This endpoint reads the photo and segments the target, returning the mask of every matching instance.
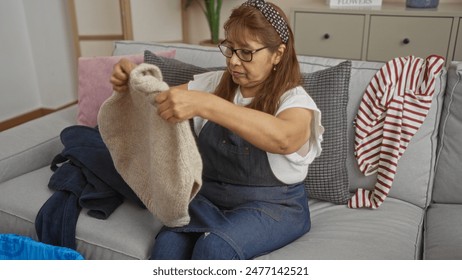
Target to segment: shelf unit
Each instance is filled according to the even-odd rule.
[[[299,54],[328,57],[385,62],[395,57],[413,55],[424,57],[433,54],[441,55],[449,62],[453,60],[462,60],[462,4],[440,4],[436,9],[415,9],[407,8],[401,3],[384,3],[381,7],[369,8],[330,8],[322,0],[308,5],[291,9],[291,20],[295,35],[296,49]]]

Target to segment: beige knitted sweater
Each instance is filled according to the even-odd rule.
[[[157,113],[154,98],[157,93],[168,89],[168,85],[162,81],[162,74],[157,66],[148,64],[141,64],[130,73],[129,93],[114,92],[112,96],[104,102],[98,115],[98,123],[102,138],[109,150],[117,170],[123,178],[139,197],[151,213],[158,217],[163,224],[170,227],[179,227],[189,223],[188,204],[201,188],[202,162],[188,120],[177,124],[171,124],[161,118]]]

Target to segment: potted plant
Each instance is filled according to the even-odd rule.
[[[215,45],[219,43],[220,23],[220,13],[222,5],[222,0],[186,0],[184,8],[187,9],[195,1],[201,8],[205,16],[209,26],[211,36],[210,41],[211,44]]]

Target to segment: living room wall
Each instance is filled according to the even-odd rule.
[[[28,35],[24,9],[21,1],[10,0],[0,2],[0,36],[2,39],[0,55],[0,62],[3,66],[0,70],[0,83],[2,86],[0,108],[0,120],[12,116],[13,113],[26,111],[39,105],[40,101],[39,93],[37,85],[37,76],[35,72],[30,42]]]
[[[0,80],[1,90],[0,113],[0,123],[4,121],[35,110],[39,108],[46,108],[55,109],[75,101],[77,97],[77,72],[72,34],[68,13],[67,1],[59,0],[0,0],[0,37],[2,41],[0,45]],[[190,21],[188,25],[189,43],[196,43],[208,37],[208,31],[204,16],[199,8],[193,6],[188,11]],[[159,8],[145,7],[150,0],[137,0],[136,4],[132,6],[132,12],[159,19],[166,18],[177,18],[181,8],[178,4],[178,11],[172,11],[170,5],[168,13]],[[137,18],[134,26],[138,26],[135,32],[135,39],[140,38],[146,40],[158,40],[155,33],[151,34],[153,28],[165,30],[164,26],[148,24],[142,27]],[[290,8],[294,6],[302,6],[318,0],[271,0],[282,7],[286,13],[290,14]],[[222,20],[228,16],[232,8],[245,0],[225,0],[222,12]],[[383,0],[383,2],[396,2],[404,4],[406,0]],[[440,3],[455,3],[461,0],[440,0]],[[175,34],[174,38],[162,38],[162,40],[173,40],[179,36]]]
[[[57,108],[76,99],[76,67],[71,34],[68,21],[66,1],[54,0],[37,1],[33,0],[1,0],[0,5],[0,34],[1,38],[0,62],[2,66],[0,70],[1,99],[0,106],[0,121],[32,111],[38,108]]]

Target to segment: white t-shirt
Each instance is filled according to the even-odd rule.
[[[314,118],[312,119],[310,139],[297,152],[287,155],[275,154],[267,152],[269,163],[273,173],[280,181],[286,184],[292,184],[300,182],[304,180],[307,174],[309,165],[322,151],[321,145],[324,129],[321,123],[321,113],[312,99],[303,88],[299,86],[288,91],[282,95],[280,105],[275,115],[277,115],[283,111],[290,108],[304,108],[312,110]],[[195,90],[213,93],[223,74],[223,70],[196,75],[193,81],[189,82],[188,87],[189,90]],[[238,88],[233,102],[238,105],[245,106],[251,102],[253,98],[244,98],[241,93],[240,88]],[[194,117],[194,126],[196,135],[199,135],[202,128],[206,124],[207,120],[199,117]]]

